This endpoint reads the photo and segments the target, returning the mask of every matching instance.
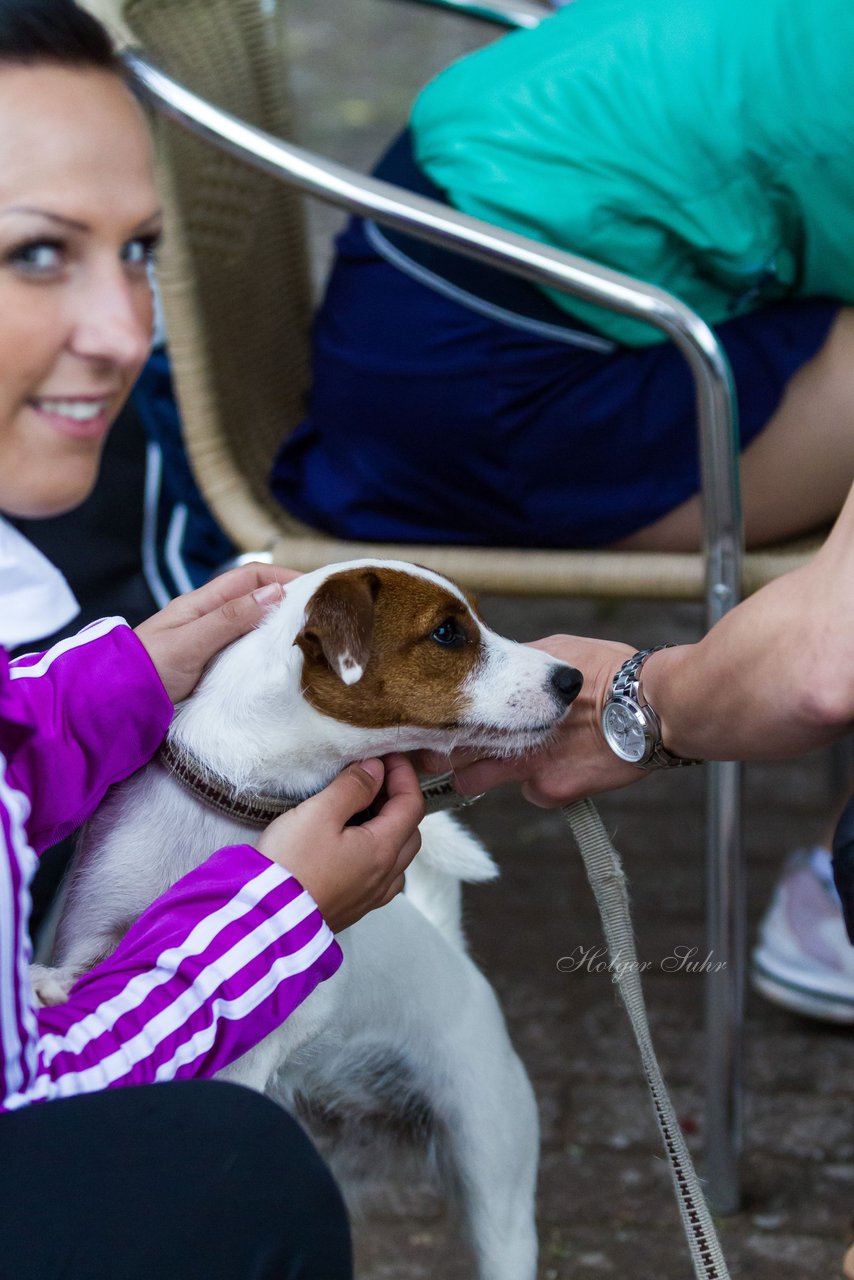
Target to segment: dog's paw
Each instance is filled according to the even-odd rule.
[[[35,964],[30,967],[30,977],[36,1008],[49,1007],[65,1003],[71,989],[81,973],[80,969],[73,967],[56,968]]]

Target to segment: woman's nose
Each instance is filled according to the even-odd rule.
[[[124,268],[101,272],[89,281],[78,298],[76,321],[72,341],[75,354],[90,359],[103,361],[124,368],[142,366],[149,353],[152,339],[153,307],[149,283],[144,277],[130,278]]]

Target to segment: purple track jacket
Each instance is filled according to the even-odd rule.
[[[341,951],[313,901],[291,874],[247,844],[220,849],[158,899],[130,929],[114,953],[77,981],[66,1004],[38,1010],[34,1007],[28,971],[32,952],[28,931],[31,882],[40,852],[65,837],[92,813],[110,785],[128,776],[151,758],[169,726],[173,708],[145,649],[121,618],[98,621],[46,652],[11,661],[0,648],[0,1110],[111,1087],[211,1075],[244,1054],[284,1020],[341,963]]]

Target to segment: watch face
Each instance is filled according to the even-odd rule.
[[[636,765],[645,755],[647,744],[644,729],[630,709],[616,702],[612,702],[605,707],[602,723],[606,740],[613,751],[621,758]]]

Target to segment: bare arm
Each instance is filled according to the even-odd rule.
[[[664,745],[677,754],[702,759],[769,759],[796,755],[842,736],[854,726],[854,489],[826,543],[810,564],[773,582],[733,610],[698,643],[660,651],[648,658],[643,671],[643,694],[660,715]],[[582,671],[585,685],[552,746],[519,761],[453,761],[460,790],[473,793],[513,781],[521,782],[526,798],[548,807],[626,785],[645,775],[617,759],[604,742],[600,727],[601,710],[618,666],[634,651],[632,646],[568,636],[553,636],[536,644]]]
[[[771,583],[728,614],[699,644],[664,651],[649,658],[644,671],[644,693],[661,716],[664,742],[676,753],[713,759],[780,758],[795,755],[831,741],[849,731],[854,721],[854,489],[825,544],[810,564]]]

